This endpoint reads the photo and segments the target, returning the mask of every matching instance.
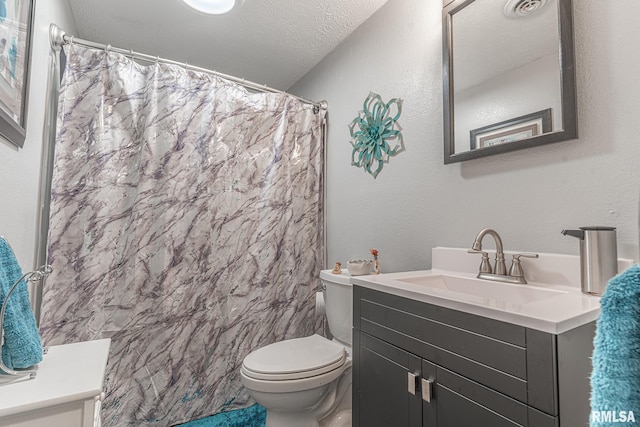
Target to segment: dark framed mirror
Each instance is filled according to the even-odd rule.
[[[453,163],[577,138],[576,92],[572,8],[572,0],[443,0],[443,74],[444,96],[444,164]]]

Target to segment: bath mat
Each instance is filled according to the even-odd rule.
[[[209,417],[174,426],[175,427],[264,427],[266,422],[266,408],[256,404],[247,408],[220,413]]]

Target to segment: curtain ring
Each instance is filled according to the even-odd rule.
[[[105,46],[105,50],[108,54],[109,53],[111,49],[111,45],[109,44],[107,44],[106,48]]]

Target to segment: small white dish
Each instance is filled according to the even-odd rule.
[[[367,275],[372,273],[372,270],[374,262],[371,260],[349,260],[347,264],[347,268],[350,275],[353,276]]]

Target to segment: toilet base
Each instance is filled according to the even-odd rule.
[[[329,399],[323,403],[329,407],[321,405],[316,408],[307,412],[282,412],[271,410],[266,405],[267,411],[266,427],[351,427],[352,423],[352,392],[351,369],[350,366],[338,382],[330,384],[325,396],[322,400]],[[333,394],[333,398],[329,396]]]
[[[320,420],[319,427],[352,427],[352,391],[351,376],[346,380],[350,382],[343,391],[343,395],[338,397],[340,400],[339,404],[326,416]]]
[[[319,424],[320,427],[352,427],[352,409],[346,409],[336,413],[334,417],[330,417],[326,420],[321,420]]]
[[[295,416],[293,418],[291,413],[287,414],[271,412],[267,413],[266,427],[352,427],[352,412],[350,409],[346,409],[334,414],[334,415],[319,421],[315,419],[305,419]]]
[[[315,418],[311,417],[307,419],[300,416],[295,416],[290,413],[279,413],[272,411],[267,411],[266,427],[319,427],[319,423]]]

